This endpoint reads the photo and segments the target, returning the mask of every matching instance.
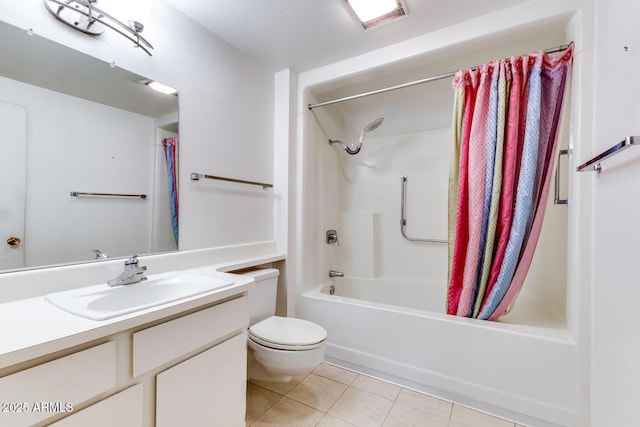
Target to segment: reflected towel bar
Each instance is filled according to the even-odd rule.
[[[191,180],[196,181],[204,178],[208,179],[212,179],[245,184],[261,186],[265,189],[274,187],[272,184],[236,179],[217,176],[210,175],[199,173],[191,173]]]
[[[599,174],[602,170],[601,161],[602,161],[616,154],[633,145],[640,145],[640,136],[628,136],[626,139],[620,142],[581,165],[577,167],[577,172],[591,171],[595,171]]]
[[[431,239],[413,238],[406,235],[405,228],[407,225],[405,210],[405,186],[407,180],[407,176],[401,176],[401,211],[400,228],[401,234],[403,238],[409,241],[416,242],[439,243],[448,243],[448,240],[436,239]]]
[[[102,197],[109,198],[107,197],[118,198],[138,198],[143,200],[147,198],[147,194],[131,194],[109,193],[103,193],[81,192],[71,191],[70,194],[71,197]]]

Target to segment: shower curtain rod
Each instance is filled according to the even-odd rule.
[[[308,105],[309,110],[316,108],[356,99],[400,89],[447,78],[455,76],[457,70],[455,71],[430,77],[397,85],[371,91],[336,99]],[[544,50],[545,53],[554,53],[562,51],[571,46],[573,42]],[[474,69],[480,66],[469,67]]]

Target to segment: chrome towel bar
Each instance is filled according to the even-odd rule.
[[[208,179],[212,179],[245,184],[262,186],[263,189],[272,188],[273,184],[251,181],[236,179],[217,176],[210,175],[199,173],[191,173],[191,181],[197,181],[204,178]]]
[[[409,241],[417,242],[438,243],[442,243],[446,244],[449,241],[440,239],[431,239],[415,238],[407,236],[405,229],[407,225],[406,215],[405,210],[405,202],[406,198],[405,195],[405,191],[407,176],[401,176],[401,211],[400,228],[401,234],[403,238]]]
[[[71,191],[70,194],[71,197],[91,197],[114,198],[138,198],[143,200],[147,198],[147,194],[133,194],[111,193],[103,193],[83,192]]]
[[[602,161],[616,154],[633,145],[640,145],[640,136],[628,136],[625,140],[621,141],[605,151],[599,154],[590,160],[577,167],[577,172],[591,171],[595,171],[599,174],[602,170],[601,161]]]

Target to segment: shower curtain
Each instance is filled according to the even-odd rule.
[[[177,179],[178,173],[178,136],[163,139],[162,143],[165,155],[168,176],[169,198],[171,213],[171,219],[174,238],[177,247],[178,245],[178,218],[179,214],[178,197],[178,183]]]
[[[542,224],[552,170],[566,81],[573,54],[573,45],[556,55],[540,52],[493,62],[473,69],[459,70],[453,80],[454,97],[453,136],[449,182],[449,271],[447,301],[447,314],[493,320],[504,314],[521,287],[531,262]]]

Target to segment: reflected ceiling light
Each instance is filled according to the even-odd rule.
[[[387,21],[406,15],[406,9],[400,0],[345,0],[351,8],[360,22],[364,29],[367,29]]]
[[[144,30],[144,25],[137,21],[129,21],[128,25],[124,23],[95,6],[98,0],[43,0],[44,4],[48,11],[60,21],[73,28],[84,33],[96,36],[102,34],[108,27],[133,42],[135,47],[139,47],[146,53],[151,56],[149,49],[153,49],[152,45],[139,34]]]
[[[153,89],[159,92],[169,95],[173,95],[177,94],[177,90],[173,88],[157,82],[153,81],[151,81],[146,85]]]
[[[171,95],[177,95],[178,90],[150,79],[144,78],[138,78],[136,81],[141,84],[148,86],[148,87],[164,94]]]

